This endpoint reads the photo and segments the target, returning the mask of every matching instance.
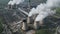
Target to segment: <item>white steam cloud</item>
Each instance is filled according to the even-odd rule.
[[[31,16],[35,14],[39,14],[38,13],[35,8],[32,8],[31,11],[28,16]]]
[[[55,10],[51,10],[52,8],[56,8],[60,6],[60,0],[47,0],[46,3],[42,3],[35,8],[32,8],[31,11],[30,11],[28,16],[31,17],[33,15],[38,14],[38,15],[35,20],[35,21],[39,21],[42,20],[48,16],[53,15],[57,12]]]
[[[60,0],[47,0],[46,3],[46,5],[50,8],[55,7],[59,7],[60,5]]]
[[[54,10],[46,9],[48,10],[45,10],[39,13],[40,14],[36,17],[35,21],[41,21],[48,16],[50,16],[51,14],[51,16],[57,12],[52,11]]]
[[[8,5],[11,5],[12,1],[10,1],[9,0]]]
[[[8,5],[12,5],[16,4],[17,5],[25,1],[23,0],[11,0],[13,1],[9,1],[8,4]]]

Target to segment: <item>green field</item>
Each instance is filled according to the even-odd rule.
[[[4,22],[3,17],[0,16],[0,34],[3,30],[3,24]]]

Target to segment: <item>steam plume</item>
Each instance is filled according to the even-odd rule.
[[[23,0],[18,0],[16,3],[17,5],[25,1]]]
[[[31,17],[32,15],[39,14],[36,18],[35,21],[39,21],[44,19],[46,17],[52,15],[53,15],[57,12],[55,10],[51,10],[52,8],[56,8],[60,6],[60,0],[47,0],[46,3],[42,3],[35,8],[37,9],[33,8],[30,10],[32,11],[30,11],[28,16]]]
[[[8,5],[11,5],[12,1],[10,1],[9,0]]]
[[[60,6],[60,0],[47,0],[46,3],[46,4],[49,8],[58,7]]]
[[[41,21],[48,16],[52,15],[51,16],[56,13],[52,10],[49,9],[44,12],[43,11],[39,13],[40,14],[36,17],[35,21]]]
[[[37,12],[35,8],[32,8],[31,11],[28,16],[30,17],[31,15],[38,14],[38,10]]]
[[[8,4],[12,5],[17,4],[17,5],[25,1],[23,0],[11,0],[13,1],[9,1]]]

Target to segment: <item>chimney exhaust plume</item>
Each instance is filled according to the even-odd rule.
[[[43,22],[43,19],[49,16],[51,16],[55,14],[56,12],[56,11],[51,9],[60,7],[60,0],[47,0],[46,3],[42,3],[37,6],[36,8],[32,8],[31,11],[30,11],[28,16],[30,17],[34,15],[38,14],[35,20],[36,21],[41,21],[43,24],[42,20]]]
[[[24,2],[24,0],[13,0],[12,1],[11,0],[8,2],[8,9],[9,7],[12,9],[15,4],[17,8],[17,5],[19,5],[19,4]],[[11,7],[10,6],[11,6]]]

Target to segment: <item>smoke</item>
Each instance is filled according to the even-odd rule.
[[[15,3],[18,4],[19,4],[25,1],[23,0],[19,0]]]
[[[46,3],[47,7],[51,8],[55,7],[59,7],[60,5],[60,0],[47,0]]]
[[[10,1],[9,0],[8,5],[14,5],[15,3],[15,1]]]
[[[32,8],[31,11],[28,16],[30,17],[31,15],[38,14],[38,13],[35,8]]]
[[[10,1],[9,0],[8,5],[11,5],[12,1]]]
[[[51,16],[55,14],[56,12],[57,11],[53,12],[55,11],[49,9],[45,10],[39,13],[40,14],[36,17],[35,21],[41,21],[48,16],[50,16],[51,14]]]
[[[35,20],[35,21],[39,21],[42,20],[48,16],[51,16],[55,14],[57,12],[55,10],[51,10],[52,8],[56,8],[60,6],[60,0],[47,0],[46,3],[42,3],[35,8],[32,8],[31,11],[30,11],[28,16],[31,17],[33,15],[38,14]]]
[[[13,1],[9,1],[8,4],[8,5],[12,5],[16,4],[17,5],[25,1],[23,0],[11,0]]]

